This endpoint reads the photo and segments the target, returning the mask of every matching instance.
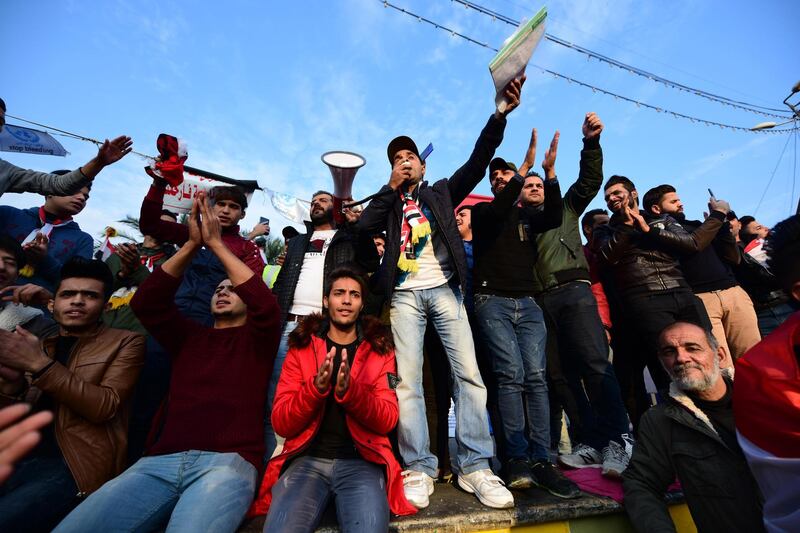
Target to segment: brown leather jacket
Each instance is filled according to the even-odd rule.
[[[56,363],[30,384],[24,399],[34,405],[44,391],[55,401],[55,435],[60,449],[79,489],[79,496],[84,496],[122,472],[126,465],[129,401],[144,361],[145,339],[142,335],[125,330],[113,329],[101,324],[93,334],[79,338],[72,350],[66,367]],[[50,357],[54,357],[57,336],[43,340],[44,351]]]

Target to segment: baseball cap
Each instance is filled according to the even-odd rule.
[[[420,154],[416,145],[410,137],[406,136],[398,136],[390,142],[387,148],[387,156],[391,165],[393,162],[394,155],[401,150],[408,150],[414,153],[420,159]]]
[[[490,174],[497,170],[511,170],[515,172],[519,172],[515,164],[506,161],[499,157],[495,157],[490,163],[489,168]]]

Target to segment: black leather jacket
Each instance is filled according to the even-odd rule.
[[[689,285],[685,280],[679,264],[679,256],[695,253],[707,247],[724,223],[724,214],[715,210],[703,224],[690,234],[674,219],[668,215],[653,217],[641,211],[651,230],[647,233],[623,224],[620,216],[616,214],[612,216],[608,225],[596,228],[593,233],[592,248],[598,255],[602,267],[609,271],[615,288],[621,294],[633,292],[657,292],[684,288],[689,290]]]
[[[442,179],[431,185],[424,181],[420,183],[416,190],[420,202],[429,205],[438,228],[438,235],[432,238],[442,238],[447,247],[452,268],[457,273],[462,293],[466,295],[467,265],[463,243],[455,221],[454,210],[472,191],[483,178],[496,149],[502,142],[506,122],[506,118],[498,118],[492,115],[483,129],[467,162],[448,179]],[[372,200],[362,214],[360,223],[364,231],[372,235],[386,230],[386,244],[382,270],[385,276],[383,287],[386,298],[391,297],[397,275],[397,264],[400,254],[400,240],[402,212],[403,204],[399,193],[391,191],[388,185],[384,185],[379,192],[379,196]]]

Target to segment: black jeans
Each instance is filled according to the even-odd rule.
[[[628,432],[628,420],[614,369],[608,358],[608,343],[598,311],[597,304],[589,284],[576,281],[561,286],[541,294],[537,299],[545,315],[548,332],[548,359],[557,358],[556,364],[547,366],[556,372],[560,369],[573,397],[561,401],[565,406],[570,401],[577,412],[571,415],[567,413],[571,422],[575,416],[578,428],[574,435],[577,441],[601,450],[612,440],[622,443],[621,435]]]
[[[78,488],[62,456],[44,457],[32,456],[18,463],[12,475],[0,488],[0,531],[50,532],[80,501],[77,496]]]

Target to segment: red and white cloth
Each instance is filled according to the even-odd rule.
[[[800,312],[796,312],[779,327],[736,362],[736,378],[733,401],[738,440],[764,497],[764,524],[769,531],[800,531],[800,363],[796,354],[800,343]]]

